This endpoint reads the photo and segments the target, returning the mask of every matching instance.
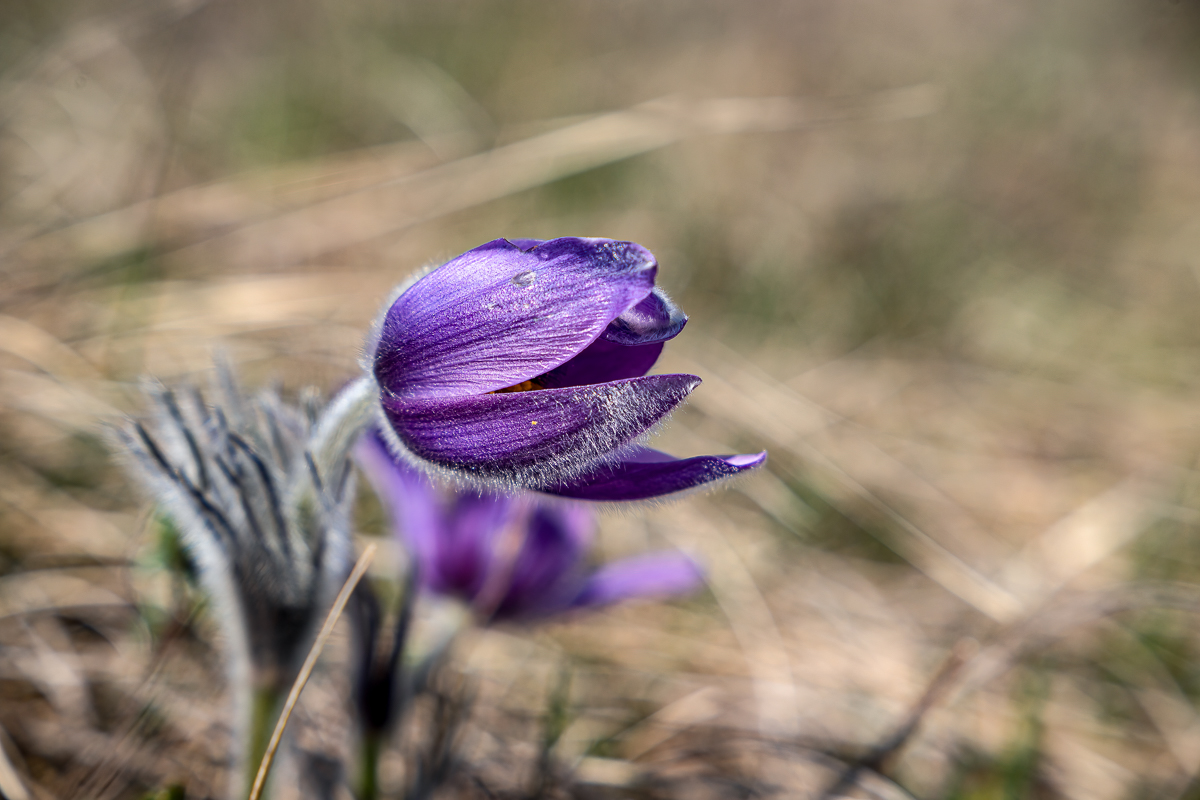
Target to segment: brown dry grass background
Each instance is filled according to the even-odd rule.
[[[180,0],[174,2],[9,0],[0,6],[0,788],[8,798],[135,798],[184,785],[187,797],[221,797],[228,720],[215,632],[202,613],[185,627],[142,502],[104,448],[100,423],[138,408],[136,380],[202,378],[219,346],[252,385],[335,388],[352,375],[363,332],[389,288],[413,269],[496,237],[605,236],[642,242],[660,257],[662,282],[693,318],[658,368],[706,378],[659,442],[676,453],[771,451],[768,469],[728,490],[603,518],[598,559],[674,544],[704,554],[711,588],[684,603],[627,606],[540,628],[476,632],[456,648],[449,696],[474,696],[453,797],[528,796],[539,790],[538,763],[550,763],[547,797],[821,797],[852,764],[863,767],[834,793],[885,798],[1200,798],[1200,641],[1195,633],[1200,577],[1200,9],[1194,0],[802,0],[775,2]],[[302,746],[334,754],[346,750],[340,640],[334,641],[295,721]],[[385,766],[385,785],[397,786],[404,768],[399,744]],[[365,505],[364,536],[382,527]]]

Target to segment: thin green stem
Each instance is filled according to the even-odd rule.
[[[383,736],[376,732],[369,732],[364,734],[359,752],[360,766],[358,800],[377,800],[379,790],[378,785],[378,775],[379,759],[382,747]]]
[[[265,754],[281,708],[282,694],[276,687],[254,688],[251,706],[251,717],[248,733],[247,749],[245,765],[246,789],[247,795],[251,790],[260,764]]]

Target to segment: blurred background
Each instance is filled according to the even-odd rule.
[[[597,561],[669,545],[700,552],[710,568],[709,590],[688,602],[622,607],[545,627],[474,632],[455,649],[455,673],[474,701],[461,742],[462,776],[446,797],[1200,798],[1200,473],[1200,7],[1195,0],[798,0],[753,2],[290,0],[7,0],[0,4],[0,754],[0,792],[8,797],[221,797],[228,719],[214,627],[185,609],[146,508],[105,443],[103,422],[139,410],[138,379],[207,381],[215,349],[225,351],[249,385],[333,390],[354,375],[364,333],[390,288],[413,270],[497,237],[599,236],[639,241],[659,257],[661,283],[692,317],[656,370],[694,372],[706,380],[656,441],[676,454],[771,451],[768,468],[726,490],[602,517]],[[295,722],[307,747],[345,747],[338,639]],[[385,785],[398,786],[404,768],[398,747],[385,766]],[[364,503],[363,536],[382,533],[378,509]]]

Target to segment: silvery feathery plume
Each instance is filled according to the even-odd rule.
[[[350,520],[353,486],[348,452],[369,413],[361,392],[344,391],[324,408],[310,395],[300,409],[285,404],[274,390],[249,399],[241,393],[228,369],[218,369],[218,403],[209,404],[196,388],[146,388],[150,412],[146,420],[130,420],[116,430],[134,474],[182,531],[184,543],[197,563],[227,639],[231,683],[240,723],[235,758],[251,781],[282,702],[333,599],[348,574],[353,556]]]

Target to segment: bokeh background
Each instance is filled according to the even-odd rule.
[[[660,258],[660,281],[692,317],[657,369],[697,373],[706,380],[657,441],[676,454],[771,451],[768,468],[724,491],[602,517],[597,561],[667,545],[698,551],[710,567],[709,590],[688,601],[617,608],[543,627],[475,632],[456,648],[450,695],[474,698],[461,739],[461,777],[447,797],[569,797],[1200,798],[1200,473],[1200,6],[1193,0],[812,0],[745,2],[294,0],[8,0],[0,8],[0,786],[6,798],[222,797],[228,721],[216,633],[201,612],[188,614],[150,516],[105,442],[102,423],[138,410],[138,379],[207,381],[215,349],[225,353],[249,384],[332,390],[353,376],[364,332],[389,289],[412,271],[496,237],[603,236],[640,242]],[[337,640],[295,721],[306,746],[336,754],[346,747]],[[405,763],[398,744],[385,769],[385,785],[399,786]],[[382,533],[378,510],[364,500],[363,536]]]

